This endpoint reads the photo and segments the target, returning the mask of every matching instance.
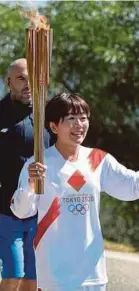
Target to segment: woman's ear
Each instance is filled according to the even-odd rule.
[[[57,134],[57,126],[54,122],[50,122],[49,126],[51,130],[54,134]]]

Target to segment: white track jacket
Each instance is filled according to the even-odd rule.
[[[105,192],[114,197],[121,200],[130,201],[135,200],[139,198],[139,173],[128,169],[119,163],[110,155],[98,149],[85,148],[81,145],[77,162],[71,162],[63,158],[54,145],[45,151],[46,178],[45,179],[45,191],[44,195],[36,195],[28,185],[28,165],[35,160],[33,157],[27,161],[22,170],[19,181],[19,186],[14,195],[11,204],[11,209],[15,215],[22,219],[33,216],[38,212],[38,230],[34,242],[36,257],[37,279],[39,288],[46,288],[50,291],[74,291],[83,286],[89,286],[103,284],[107,283],[104,248],[99,217],[100,192]]]

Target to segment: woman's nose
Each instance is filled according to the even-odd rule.
[[[75,126],[81,126],[82,124],[81,120],[79,119],[81,118],[76,118],[75,121]]]

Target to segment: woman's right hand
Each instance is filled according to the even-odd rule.
[[[28,168],[29,176],[29,182],[30,186],[34,188],[34,184],[36,179],[43,180],[45,177],[46,167],[42,164],[38,162],[33,162],[35,163],[31,163]]]

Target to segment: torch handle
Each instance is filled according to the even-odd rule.
[[[44,163],[44,129],[45,107],[47,95],[47,88],[49,84],[50,65],[51,61],[52,47],[52,30],[48,29],[39,29],[39,30],[31,28],[32,29],[27,29],[27,60],[29,76],[29,80],[32,93],[33,103],[33,109],[34,131],[34,156],[36,162]],[[35,180],[35,194],[44,194],[44,180]]]

